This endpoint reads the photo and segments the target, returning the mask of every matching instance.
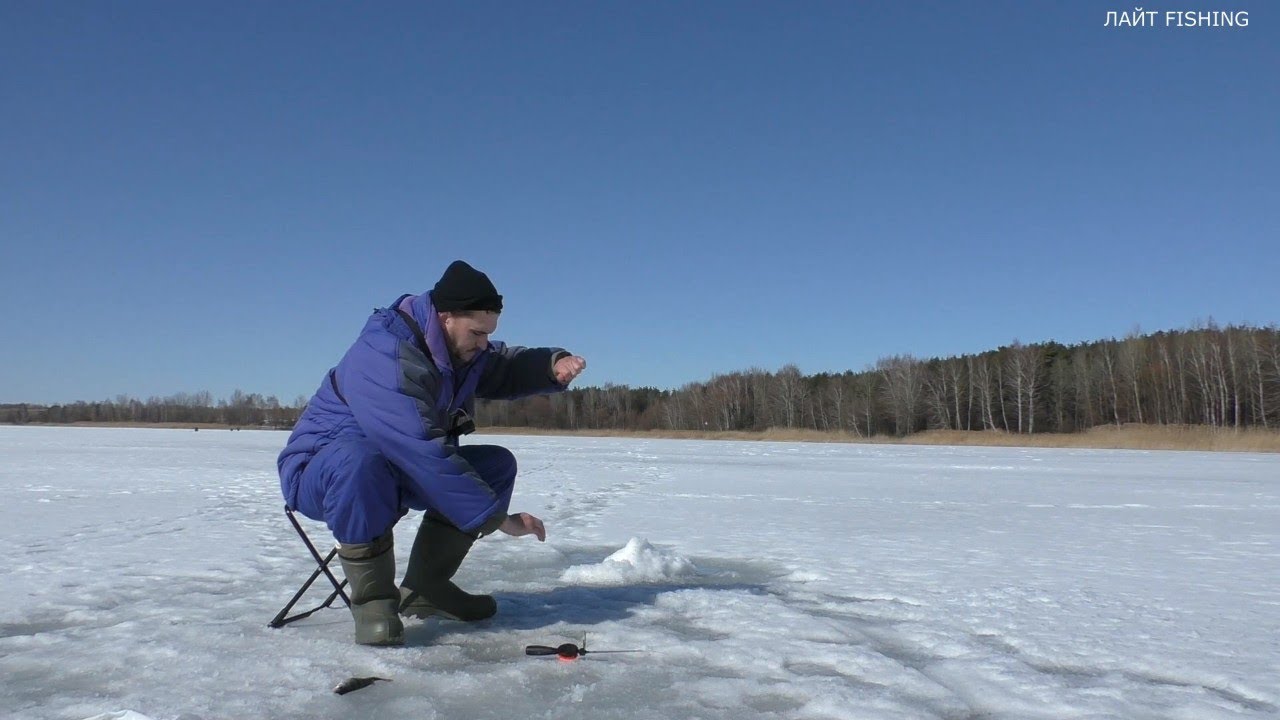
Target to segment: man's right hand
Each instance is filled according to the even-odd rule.
[[[570,355],[561,358],[556,362],[553,368],[553,373],[558,383],[563,386],[567,386],[571,382],[586,368],[586,360],[580,356]]]

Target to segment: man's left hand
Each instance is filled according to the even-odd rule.
[[[508,515],[505,521],[499,526],[499,530],[509,535],[517,537],[530,534],[535,534],[539,541],[545,541],[545,527],[542,520],[528,513],[521,512]]]
[[[553,372],[558,383],[562,385],[567,385],[585,370],[586,366],[586,362],[584,358],[574,355],[570,355],[561,358],[556,362],[553,368]]]

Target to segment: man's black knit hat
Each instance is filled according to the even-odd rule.
[[[498,294],[495,287],[488,277],[462,260],[458,260],[450,264],[431,292],[431,299],[435,310],[442,312],[479,311],[502,312],[502,296]]]

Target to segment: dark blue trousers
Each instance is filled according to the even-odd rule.
[[[348,436],[335,440],[318,452],[307,465],[300,478],[296,509],[308,518],[325,522],[339,542],[345,544],[368,543],[387,532],[414,504],[409,498],[421,497],[421,493],[414,492],[409,478],[389,462],[366,437]],[[494,445],[468,445],[458,447],[457,452],[471,464],[483,480],[501,500],[499,510],[505,512],[509,505],[516,475],[516,460],[508,449]],[[438,509],[428,507],[412,507],[420,510]]]

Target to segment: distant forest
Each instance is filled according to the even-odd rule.
[[[886,435],[902,436],[929,429],[996,430],[1012,433],[1071,433],[1107,424],[1201,425],[1219,428],[1280,427],[1280,329],[1209,325],[1198,329],[1131,336],[1068,346],[1052,342],[1025,345],[1018,343],[976,355],[927,359],[904,356],[885,357],[865,371],[804,375],[792,364],[775,371],[751,369],[720,375],[673,390],[607,385],[511,402],[479,401],[477,425],[561,429],[752,431],[773,428],[797,428],[850,433],[859,436]],[[305,406],[306,397],[284,406],[276,397],[236,392],[229,400],[213,401],[208,392],[138,400],[122,396],[110,401],[47,406],[0,404],[0,423],[128,422],[133,423],[212,423],[243,427],[291,428]]]

